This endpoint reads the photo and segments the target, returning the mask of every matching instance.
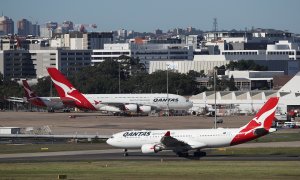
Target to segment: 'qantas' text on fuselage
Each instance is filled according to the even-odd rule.
[[[178,98],[168,98],[170,99],[164,98],[157,98],[153,99],[153,102],[168,102],[166,101],[173,102],[178,102],[179,101]]]

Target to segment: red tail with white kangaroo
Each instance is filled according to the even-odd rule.
[[[269,131],[272,125],[273,119],[274,121],[275,112],[279,99],[278,97],[274,97],[269,99],[256,115],[248,124],[240,128],[241,130],[237,136],[235,136],[231,143],[231,145],[239,144],[245,142],[252,140],[264,135],[268,134]]]
[[[47,105],[43,102],[41,98],[40,98],[35,94],[36,93],[32,91],[27,81],[26,80],[22,80],[22,81],[25,97],[28,99],[26,100],[36,106],[43,107],[47,107]]]
[[[62,101],[66,104],[73,105],[80,108],[92,110],[96,110],[94,106],[89,102],[85,96],[76,89],[74,87],[65,77],[62,73],[55,68],[49,67],[47,70],[49,74]]]

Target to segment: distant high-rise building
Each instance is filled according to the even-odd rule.
[[[135,38],[136,36],[136,32],[132,31],[134,30],[129,30],[127,34],[127,38]]]
[[[32,23],[26,19],[22,19],[17,22],[18,35],[23,36],[31,35],[32,33],[31,34],[32,30]]]
[[[36,36],[40,36],[40,24],[39,26],[36,22],[36,24],[32,24],[32,30],[31,35]]]
[[[180,28],[175,28],[174,30],[173,28],[173,33],[177,35],[184,33],[182,32],[184,31]]]
[[[158,29],[156,29],[155,32],[156,35],[160,35],[164,32],[162,30]]]
[[[53,33],[55,32],[58,27],[58,24],[59,23],[50,21],[45,24],[41,25],[40,30],[40,36],[43,37],[47,38],[51,38]]]
[[[119,29],[121,30],[118,30],[118,36],[121,37],[126,38],[127,36],[127,30],[123,29]]]
[[[6,16],[0,16],[0,35],[14,34],[14,21]]]
[[[58,24],[59,23],[50,21],[46,23],[46,27],[49,29],[55,30],[58,26]]]
[[[62,24],[62,33],[68,33],[70,31],[74,30],[74,25],[72,21],[64,21]]]
[[[187,30],[188,33],[192,33],[195,32],[196,29],[192,27],[188,27]]]

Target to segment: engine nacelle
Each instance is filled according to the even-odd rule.
[[[99,108],[98,109],[98,110],[103,111],[116,112],[120,112],[120,109],[118,107],[112,106],[103,106]]]
[[[151,106],[147,106],[143,105],[144,106],[139,106],[139,108],[140,112],[145,113],[150,113],[151,111]]]
[[[137,112],[138,106],[137,104],[126,104],[125,106],[124,104],[125,110],[125,111],[132,112]]]
[[[148,154],[146,153],[156,153],[160,151],[162,151],[162,147],[160,145],[150,144],[145,144],[141,147],[142,153]]]

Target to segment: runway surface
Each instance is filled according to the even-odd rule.
[[[125,117],[103,116],[96,113],[60,113],[16,112],[2,112],[0,116],[1,121],[0,126],[11,126],[24,128],[29,127],[39,127],[47,125],[51,129],[53,134],[93,134],[110,135],[114,133],[129,129],[178,129],[201,128],[212,128],[213,124],[213,117],[197,117],[193,116],[175,117]],[[242,160],[271,161],[277,161],[290,160],[288,161],[300,160],[300,156],[278,155],[213,155],[209,154],[205,157],[187,157],[189,158],[178,157],[172,152],[160,152],[156,154],[143,154],[138,150],[129,150],[129,157],[123,157],[123,149],[110,149],[108,150],[69,151],[57,152],[23,153],[15,154],[0,154],[0,163],[27,162],[43,162],[54,161],[58,162],[71,161],[88,161],[111,160],[184,160],[194,159],[192,160],[217,161],[237,161]],[[225,123],[217,125],[220,127],[229,128],[240,127],[247,123],[253,117],[249,116],[235,116],[231,117],[222,117]],[[291,142],[261,143],[247,143],[236,147],[300,147],[300,141]],[[275,133],[299,133],[300,129],[288,129],[281,130]],[[68,118],[71,114],[76,116],[76,118]]]
[[[193,160],[216,161],[300,161],[300,156],[278,155],[208,155],[204,157],[193,157],[190,152],[190,157],[178,157],[175,153],[171,152],[162,152],[155,154],[143,154],[138,150],[128,150],[129,156],[125,157],[123,155],[123,149],[108,149],[106,150],[99,150],[77,151],[51,152],[30,153],[8,154],[0,154],[0,163],[33,162],[47,162],[86,161],[99,161],[122,160],[143,160],[141,161],[152,160],[164,161],[173,160]]]

